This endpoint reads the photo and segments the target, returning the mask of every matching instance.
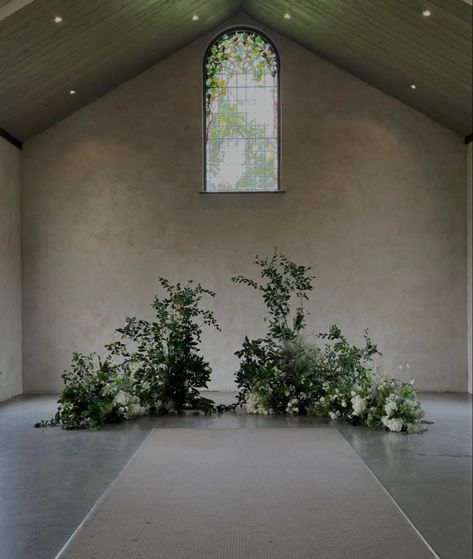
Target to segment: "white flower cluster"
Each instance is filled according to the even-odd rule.
[[[140,403],[139,398],[128,393],[122,390],[121,390],[114,396],[113,404],[116,408],[117,413],[122,416],[126,419],[130,419],[144,414],[145,412],[144,408],[141,407]]]
[[[391,431],[395,432],[399,432],[402,430],[404,423],[402,419],[397,417],[392,417],[394,413],[398,410],[398,407],[395,396],[390,396],[386,401],[384,406],[384,410],[385,414],[381,419],[382,423]]]
[[[289,415],[294,415],[299,413],[299,399],[295,398],[292,398],[288,403],[286,409],[286,413],[291,414]]]
[[[399,418],[390,418],[387,416],[383,416],[382,419],[382,423],[391,431],[395,432],[399,432],[402,430],[403,424],[403,420]]]
[[[394,398],[389,398],[388,400],[387,398],[384,408],[384,410],[387,416],[389,417],[396,411],[398,406]]]
[[[273,413],[271,409],[266,409],[263,402],[261,400],[260,396],[255,392],[250,392],[246,395],[245,404],[245,408],[247,413],[252,414],[258,414],[269,415]]]
[[[351,400],[351,402],[353,410],[352,414],[355,416],[361,416],[365,411],[367,407],[367,401],[359,395],[355,394]]]

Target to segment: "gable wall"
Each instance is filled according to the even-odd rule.
[[[255,254],[268,254],[276,247],[298,262],[313,266],[317,279],[311,300],[308,333],[315,333],[336,322],[357,342],[366,326],[382,351],[384,372],[392,376],[405,374],[398,367],[407,364],[420,389],[464,391],[467,385],[466,286],[465,146],[459,136],[264,27],[280,49],[282,68],[282,182],[285,195],[200,195],[202,170],[202,58],[212,32],[28,142],[23,153],[24,383],[26,392],[59,391],[61,370],[69,363],[71,351],[100,350],[126,315],[147,314],[159,274],[175,281],[191,278],[218,292],[213,306],[224,332],[205,337],[205,352],[214,367],[213,389],[232,389],[236,358],[232,357],[244,337],[263,334],[262,306],[253,293],[230,282],[231,275],[252,273],[251,260]],[[245,15],[230,21],[252,23]]]

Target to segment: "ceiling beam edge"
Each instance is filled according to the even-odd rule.
[[[10,16],[35,0],[7,0],[6,2],[0,3],[0,20],[4,19]]]
[[[11,134],[6,130],[0,127],[0,137],[4,138],[7,141],[20,150],[22,150],[23,146],[23,144],[21,141]]]

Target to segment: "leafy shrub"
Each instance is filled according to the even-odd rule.
[[[297,265],[281,253],[275,252],[271,258],[256,257],[254,262],[260,269],[261,283],[240,275],[231,279],[236,283],[246,285],[260,292],[269,314],[265,319],[269,329],[265,338],[250,340],[246,337],[241,350],[235,352],[241,361],[239,369],[236,374],[236,382],[239,389],[238,400],[240,404],[245,404],[248,411],[254,413],[260,410],[270,413],[284,413],[295,389],[294,385],[297,381],[299,368],[305,369],[310,358],[309,352],[302,350],[299,335],[305,324],[304,301],[308,299],[307,292],[311,290],[313,277],[308,275],[310,268]],[[295,301],[295,311],[291,311]],[[297,366],[295,362],[299,358]]]
[[[314,370],[317,380],[317,398],[311,402],[309,413],[317,416],[343,417],[357,422],[356,415],[351,415],[352,407],[351,400],[357,393],[361,398],[370,390],[372,382],[374,366],[373,361],[376,355],[380,355],[376,346],[372,342],[365,330],[364,337],[365,344],[362,348],[350,344],[337,325],[332,325],[328,333],[319,334],[319,338],[328,341],[320,353],[320,357]]]
[[[159,282],[165,293],[163,298],[156,297],[152,303],[156,316],[152,323],[135,317],[127,318],[124,327],[117,330],[120,339],[106,346],[108,354],[104,360],[95,354],[85,355],[74,352],[70,371],[66,371],[62,376],[65,386],[58,403],[58,410],[53,420],[39,422],[35,426],[62,425],[65,429],[96,427],[109,423],[123,421],[140,415],[179,412],[186,409],[199,409],[207,413],[214,410],[214,401],[200,396],[199,390],[207,387],[211,372],[211,368],[201,355],[199,348],[204,324],[219,329],[213,312],[200,307],[204,296],[214,297],[214,293],[190,282],[186,285],[172,285],[166,280],[160,277]]]
[[[65,371],[62,377],[65,387],[58,401],[59,406],[54,418],[49,422],[39,422],[36,426],[54,425],[61,424],[65,429],[80,428],[93,428],[109,423],[120,422],[143,414],[139,399],[133,392],[133,383],[131,374],[127,367],[118,367],[108,358],[102,361],[96,354],[85,355],[74,352],[70,371]]]
[[[271,259],[256,258],[255,263],[259,266],[263,284],[241,276],[232,279],[236,282],[249,286],[261,292],[268,311],[267,317],[268,331],[266,337],[254,340],[244,339],[242,349],[235,353],[240,359],[240,367],[236,374],[236,382],[239,389],[238,400],[249,413],[276,414],[306,414],[334,419],[343,418],[354,424],[365,424],[372,428],[387,428],[392,431],[402,431],[414,432],[422,430],[421,423],[424,414],[412,384],[383,378],[377,374],[373,359],[380,353],[365,331],[363,347],[352,346],[336,325],[332,326],[327,333],[320,334],[319,339],[326,342],[322,349],[302,338],[305,319],[303,303],[312,287],[313,276],[308,275],[310,268],[296,265],[281,254],[275,253]],[[292,311],[294,300],[297,307]]]
[[[268,326],[268,335],[266,341],[295,339],[305,325],[304,301],[308,299],[307,292],[313,290],[312,281],[316,277],[308,275],[310,268],[301,265],[297,265],[281,253],[275,252],[271,258],[261,258],[256,256],[254,262],[260,269],[260,274],[264,282],[260,283],[240,275],[232,278],[233,282],[246,285],[261,292],[263,300],[267,308],[268,316],[264,319]],[[294,313],[291,313],[291,308],[296,302]]]
[[[207,387],[211,373],[210,366],[199,353],[203,325],[219,328],[212,311],[200,308],[202,298],[206,295],[214,297],[214,293],[189,281],[187,285],[172,285],[166,280],[160,277],[159,281],[167,296],[162,298],[156,297],[152,304],[156,316],[153,322],[128,318],[124,327],[116,330],[122,339],[107,346],[112,355],[122,357],[134,370],[134,389],[142,404],[150,414],[163,413],[191,408],[209,411],[213,410],[213,401],[199,396],[199,390]]]
[[[369,427],[376,428],[386,427],[392,431],[406,431],[410,433],[418,432],[423,430],[423,419],[425,415],[420,403],[417,399],[416,391],[411,383],[402,382],[398,380],[375,377],[373,381],[372,389],[367,396],[366,403],[366,408],[362,417],[362,422],[366,423]]]

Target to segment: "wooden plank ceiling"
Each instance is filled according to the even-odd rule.
[[[472,131],[472,7],[463,0],[294,0],[246,0],[245,5],[247,13],[344,69],[465,136]],[[292,17],[288,20],[280,16],[286,12]],[[425,10],[430,10],[430,18],[423,15]],[[413,83],[417,89],[411,89]]]
[[[25,141],[177,50],[239,11],[237,0],[35,0],[23,8],[0,21],[0,127],[21,140]],[[56,25],[53,20],[58,14],[64,20]],[[199,21],[191,21],[195,12],[199,15]],[[77,94],[70,96],[69,90],[75,90]]]
[[[170,54],[240,11],[244,12],[344,69],[465,136],[472,130],[472,6],[462,0],[116,0],[0,0],[0,127],[21,140],[25,141]],[[53,23],[56,15],[63,17],[62,23]],[[430,18],[421,14],[430,9]],[[193,21],[193,14],[198,14],[199,20]],[[12,6],[16,1],[19,7],[16,11]]]

